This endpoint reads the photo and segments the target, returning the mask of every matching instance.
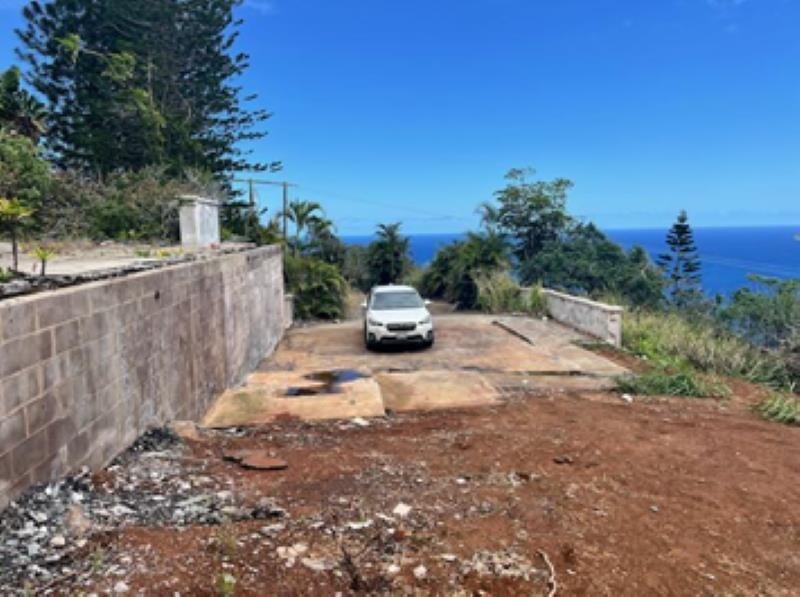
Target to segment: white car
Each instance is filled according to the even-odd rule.
[[[372,348],[380,344],[399,343],[419,343],[429,348],[434,342],[434,333],[431,315],[427,308],[429,301],[424,301],[413,287],[397,285],[377,286],[372,289],[362,307],[364,311],[364,339],[367,347]]]

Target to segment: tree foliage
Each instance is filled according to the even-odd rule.
[[[0,196],[17,199],[32,208],[38,210],[45,200],[51,179],[50,168],[46,160],[41,156],[38,147],[27,137],[14,132],[0,129]]]
[[[35,89],[46,99],[50,113],[47,146],[58,165],[102,177],[116,171],[158,166],[175,175],[193,169],[220,174],[245,169],[266,169],[276,164],[251,163],[241,143],[265,136],[258,126],[270,115],[264,111],[247,109],[239,87],[233,82],[248,67],[248,55],[233,51],[240,23],[233,18],[233,8],[242,0],[149,0],[143,3],[118,0],[50,0],[29,2],[22,11],[27,24],[17,32],[22,44],[17,54],[28,66],[28,75]]]
[[[377,239],[369,244],[367,259],[372,285],[380,285],[398,283],[401,279],[411,268],[410,247],[408,238],[403,236],[400,232],[401,222],[378,225],[376,233]]]
[[[507,247],[503,239],[496,233],[488,232],[484,234],[468,233],[466,240],[453,242],[441,248],[423,274],[421,288],[424,295],[433,298],[439,298],[456,304],[459,309],[473,309],[479,306],[479,281],[483,278],[489,278],[508,269]]]
[[[513,169],[506,175],[507,185],[495,193],[496,203],[485,203],[478,209],[487,234],[500,236],[511,249],[513,272],[521,284],[530,285],[539,283],[573,293],[593,296],[614,295],[635,306],[654,306],[661,300],[662,288],[659,272],[652,266],[645,250],[635,247],[626,253],[592,224],[582,224],[570,215],[566,207],[567,194],[573,183],[560,177],[550,181],[529,181],[528,177],[536,171],[529,169]]]
[[[0,126],[28,138],[35,144],[45,131],[45,121],[47,113],[44,105],[20,85],[21,73],[17,67],[13,66],[0,75]]]
[[[294,295],[295,314],[300,320],[321,319],[336,319],[342,316],[347,285],[338,268],[333,265],[312,257],[287,255],[285,263],[285,274],[287,290]]]

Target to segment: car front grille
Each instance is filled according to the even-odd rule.
[[[390,331],[402,332],[403,331],[413,331],[416,327],[416,323],[391,323],[387,325],[387,329]]]

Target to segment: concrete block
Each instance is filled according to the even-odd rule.
[[[40,380],[40,367],[34,366],[4,379],[0,379],[0,419],[15,410],[21,405],[30,400],[38,396],[42,391]],[[2,451],[2,445],[0,445],[0,451]]]
[[[46,293],[35,300],[39,328],[47,328],[69,320],[89,315],[90,305],[87,293],[79,287],[68,289]]]
[[[11,300],[4,303],[0,303],[0,341],[6,341],[24,335],[32,333],[36,328],[36,309],[33,303],[28,300],[20,299],[16,301]]]
[[[24,406],[25,416],[27,423],[27,435],[32,435],[39,430],[47,426],[51,423],[60,415],[61,411],[59,400],[54,393],[48,393]]]
[[[77,347],[80,341],[80,325],[79,320],[71,320],[71,321],[58,325],[53,331],[55,347],[55,354]]]
[[[49,446],[47,436],[47,429],[45,428],[12,449],[11,453],[12,463],[12,468],[16,476],[21,476],[31,471],[37,466],[44,462],[48,455]]]
[[[22,443],[27,437],[24,411],[21,409],[18,410],[0,420],[0,454],[8,452],[18,445]]]
[[[191,247],[206,247],[220,242],[219,210],[219,202],[208,198],[187,195],[181,198],[180,213],[179,212],[181,245]]]
[[[31,366],[39,364],[51,357],[53,349],[51,332],[48,330],[31,334],[0,344],[0,378],[6,377]]]

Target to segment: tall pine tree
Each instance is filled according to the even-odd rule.
[[[683,209],[667,234],[666,241],[668,248],[668,252],[658,255],[657,262],[662,269],[667,280],[667,291],[670,303],[675,307],[682,308],[694,306],[701,302],[703,297],[701,282],[701,266],[691,227],[688,222],[688,215]]]
[[[234,81],[248,67],[248,55],[232,51],[241,21],[234,19],[233,10],[242,0],[49,0],[28,2],[23,11],[27,26],[17,31],[22,44],[17,53],[28,66],[27,74],[34,87],[47,99],[50,114],[47,146],[54,160],[63,167],[74,168],[101,177],[116,171],[160,165],[176,176],[190,169],[207,171],[219,176],[233,171],[275,168],[276,164],[251,163],[240,143],[262,138],[266,133],[258,128],[270,113],[244,107],[254,96],[243,98]]]

